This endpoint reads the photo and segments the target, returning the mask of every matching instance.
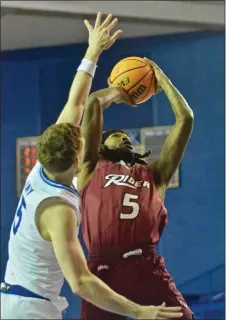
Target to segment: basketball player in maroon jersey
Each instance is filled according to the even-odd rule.
[[[172,107],[175,117],[175,123],[164,144],[158,160],[148,164],[144,159],[151,153],[147,152],[143,155],[135,153],[129,138],[122,130],[113,130],[106,132],[102,135],[103,123],[103,112],[112,102],[121,103],[124,96],[124,102],[131,103],[126,93],[122,94],[123,89],[116,87],[112,87],[98,91],[92,94],[85,109],[82,127],[86,143],[84,161],[78,180],[78,187],[81,193],[82,225],[84,240],[89,252],[88,263],[90,270],[114,290],[137,303],[145,305],[159,305],[164,302],[169,306],[182,306],[183,320],[189,320],[194,318],[193,314],[165,268],[164,259],[155,252],[155,247],[159,240],[167,221],[167,211],[164,205],[165,194],[168,184],[181,161],[193,127],[193,113],[184,98],[158,66],[151,61],[147,59],[154,69],[157,84],[165,93]],[[97,308],[86,301],[82,301],[82,320],[88,320],[97,319],[106,320],[127,319],[124,317],[109,313]]]

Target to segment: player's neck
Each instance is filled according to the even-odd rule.
[[[133,167],[132,166],[131,164],[122,160],[121,159],[118,163],[125,166],[129,168]]]
[[[51,173],[44,169],[44,171],[48,178],[53,181],[66,185],[70,186],[70,187],[72,186],[72,182],[74,177],[73,172],[72,174],[71,170],[68,170],[62,173]]]

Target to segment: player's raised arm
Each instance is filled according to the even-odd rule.
[[[84,115],[82,123],[82,129],[85,142],[84,158],[82,166],[81,171],[78,176],[78,190],[80,191],[86,184],[90,178],[95,168],[98,158],[99,151],[100,147],[103,127],[103,111],[107,108],[114,102],[119,102],[124,101],[130,103],[129,98],[123,89],[119,87],[111,87],[97,91],[90,95],[88,102],[85,108]]]
[[[172,177],[175,172],[181,161],[192,131],[194,119],[193,112],[184,98],[158,66],[154,62],[147,59],[154,69],[156,78],[159,85],[165,93],[172,107],[173,111],[175,115],[175,123],[170,132],[165,142],[161,151],[159,159],[152,164],[151,163],[151,168],[154,172],[158,178],[158,183],[159,185],[167,187]]]
[[[152,306],[141,306],[134,303],[110,289],[107,285],[89,271],[87,265],[79,240],[76,235],[77,223],[77,216],[75,210],[67,204],[60,200],[55,199],[55,203],[45,207],[40,214],[40,223],[45,227],[46,233],[46,240],[51,241],[53,246],[56,257],[64,275],[74,293],[93,304],[105,310],[122,315],[129,316],[135,319],[149,319],[180,318],[182,315],[180,307],[167,308],[163,305],[158,307]]]
[[[117,25],[118,19],[116,18],[112,20],[112,16],[110,13],[101,25],[101,18],[102,14],[98,13],[94,27],[93,28],[87,20],[84,21],[89,33],[89,45],[86,53],[83,60],[78,69],[72,84],[69,94],[68,100],[56,123],[68,122],[72,123],[77,126],[80,124],[83,113],[84,107],[87,101],[88,96],[90,92],[91,87],[93,78],[95,74],[96,68],[96,64],[98,60],[101,53],[111,47],[115,41],[119,38],[122,32],[121,30],[116,31],[111,37],[110,34],[111,30]]]

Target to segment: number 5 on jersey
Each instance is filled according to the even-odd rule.
[[[138,216],[140,208],[138,202],[137,204],[138,196],[139,195],[134,195],[126,193],[125,193],[123,197],[122,205],[125,207],[132,209],[132,212],[130,213],[120,213],[120,219],[134,219]]]
[[[17,210],[14,221],[13,226],[13,231],[14,235],[16,234],[18,230],[21,223],[23,213],[23,210],[27,209],[26,208],[26,203],[24,198],[22,195],[21,199],[21,202]],[[18,218],[18,220],[16,219]],[[17,220],[17,223],[16,221]]]

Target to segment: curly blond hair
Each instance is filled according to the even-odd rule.
[[[65,171],[70,168],[78,156],[82,148],[83,143],[81,127],[77,127],[70,123],[59,123],[51,126],[47,128],[39,138],[37,145],[37,156],[38,160],[44,167],[47,171],[54,173],[60,173]]]

